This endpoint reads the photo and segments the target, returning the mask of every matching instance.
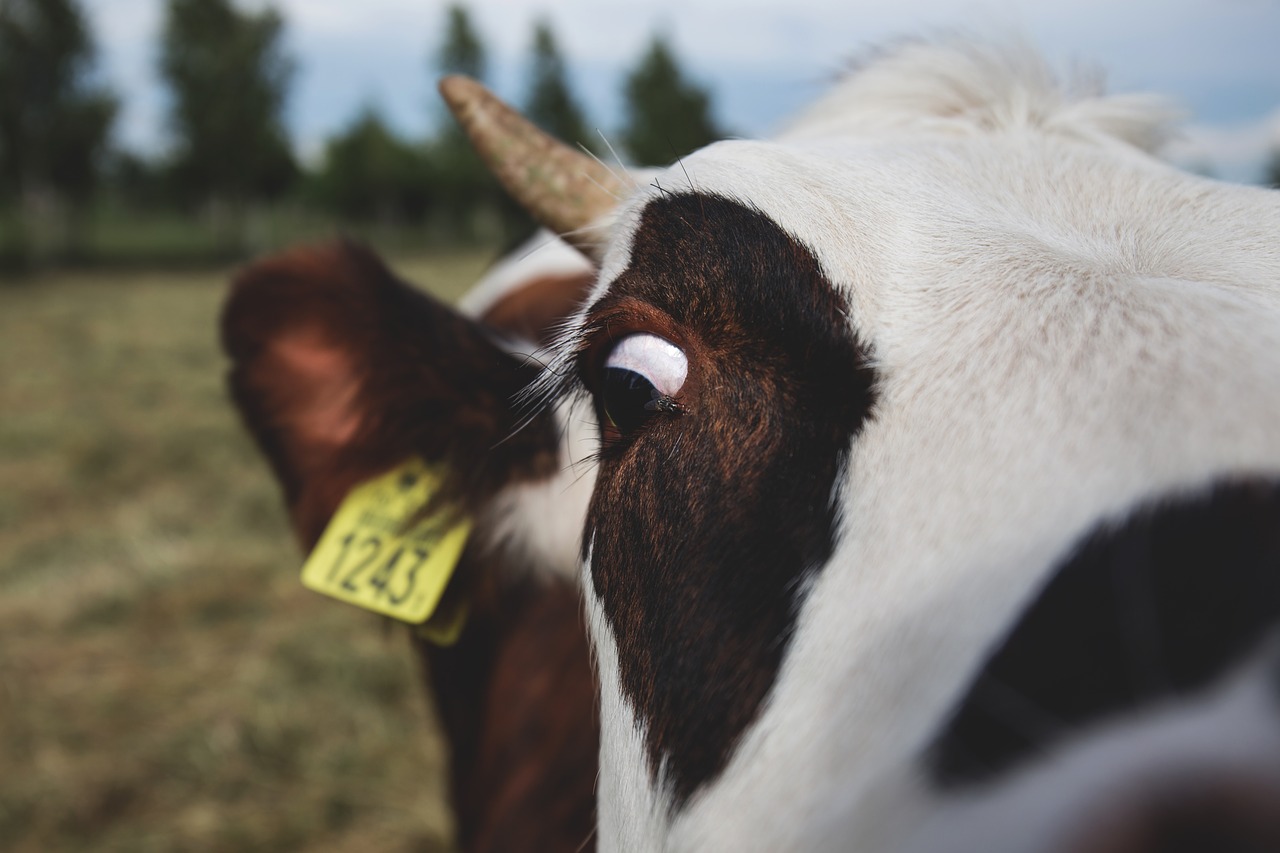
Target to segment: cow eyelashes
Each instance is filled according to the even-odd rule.
[[[609,420],[624,437],[643,424],[656,412],[680,410],[674,399],[684,384],[688,370],[688,362],[682,350],[665,339],[646,333],[636,333],[623,338],[613,347],[604,363],[600,386],[602,409]]]

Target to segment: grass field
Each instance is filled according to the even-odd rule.
[[[300,560],[265,466],[235,420],[223,390],[224,363],[216,344],[216,318],[229,273],[49,277],[0,289],[0,768],[0,850],[448,850],[450,826],[444,796],[443,751],[404,636],[374,617],[306,591],[296,582]],[[451,298],[477,275],[487,258],[472,253],[400,265],[403,274]]]

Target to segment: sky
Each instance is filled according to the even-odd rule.
[[[1101,68],[1112,92],[1159,92],[1183,106],[1186,116],[1183,133],[1165,152],[1173,160],[1228,180],[1258,181],[1269,151],[1280,148],[1280,0],[851,0],[627,0],[471,0],[466,4],[491,53],[491,84],[504,98],[522,102],[533,21],[549,20],[571,67],[571,84],[593,122],[607,138],[621,125],[621,83],[656,31],[669,37],[689,74],[712,91],[718,122],[737,136],[764,136],[823,90],[853,60],[886,41],[943,30],[1027,37],[1064,75],[1081,68]],[[325,138],[348,125],[366,105],[376,105],[398,130],[413,137],[427,134],[442,114],[434,90],[432,59],[443,29],[445,0],[236,0],[245,9],[276,6],[287,20],[287,50],[299,64],[286,119],[303,157],[319,157]],[[102,75],[125,99],[118,135],[124,146],[145,152],[162,151],[166,143],[164,92],[156,76],[156,37],[163,19],[163,0],[84,0],[98,39]]]

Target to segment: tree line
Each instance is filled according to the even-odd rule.
[[[416,139],[399,135],[374,103],[367,104],[327,141],[315,162],[302,162],[284,119],[299,65],[285,48],[287,21],[277,9],[250,11],[229,0],[165,0],[156,71],[166,91],[168,139],[163,154],[126,151],[113,142],[122,100],[98,75],[96,43],[79,0],[0,0],[0,260],[19,266],[42,254],[74,256],[83,249],[86,231],[105,208],[116,217],[157,211],[200,222],[230,255],[256,248],[250,232],[255,211],[282,208],[311,211],[345,223],[388,223],[417,229],[426,238],[471,241],[511,240],[531,227],[523,213],[505,197],[441,107],[434,134]],[[657,34],[624,78],[624,125],[611,131],[609,141],[631,165],[663,165],[724,135],[714,119],[710,93],[687,77],[668,40]],[[549,21],[534,24],[521,107],[537,125],[563,139],[597,152],[605,146],[571,87],[568,67]],[[437,34],[424,33],[424,75],[463,73],[484,81],[489,78],[489,52],[465,5],[449,6]]]

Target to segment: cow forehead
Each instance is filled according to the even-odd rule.
[[[988,649],[1080,533],[1152,496],[1192,490],[1231,472],[1280,472],[1280,443],[1271,427],[1280,417],[1280,257],[1273,245],[1280,228],[1280,201],[1263,191],[1227,187],[1182,175],[1119,146],[1014,131],[982,137],[889,135],[857,140],[718,144],[692,156],[631,204],[604,269],[597,297],[628,264],[629,238],[649,200],[677,191],[726,196],[759,211],[808,248],[849,303],[848,322],[870,349],[879,380],[875,415],[857,436],[838,493],[842,526],[838,545],[802,603],[792,644],[761,715],[739,744],[727,769],[668,827],[677,844],[767,849],[795,844],[800,830],[851,844],[850,825],[873,835],[881,824],[857,818],[887,796],[898,806],[922,796],[908,768]],[[626,759],[609,764],[607,748],[604,774],[626,772]],[[594,622],[597,641],[608,644],[607,625]]]
[[[1222,185],[1180,173],[1127,148],[1011,131],[997,136],[924,138],[901,135],[794,143],[729,141],[701,150],[659,176],[630,203],[601,280],[602,290],[626,265],[631,234],[645,205],[668,194],[694,192],[726,196],[762,212],[812,250],[833,282],[845,289],[853,304],[852,321],[884,350],[915,332],[912,322],[933,323],[920,297],[975,289],[1007,294],[1000,286],[1060,281],[1064,275],[1170,277],[1218,284],[1227,289],[1254,290],[1260,298],[1275,299],[1274,292],[1258,284],[1260,272],[1275,274],[1274,234],[1280,205],[1269,191]]]

